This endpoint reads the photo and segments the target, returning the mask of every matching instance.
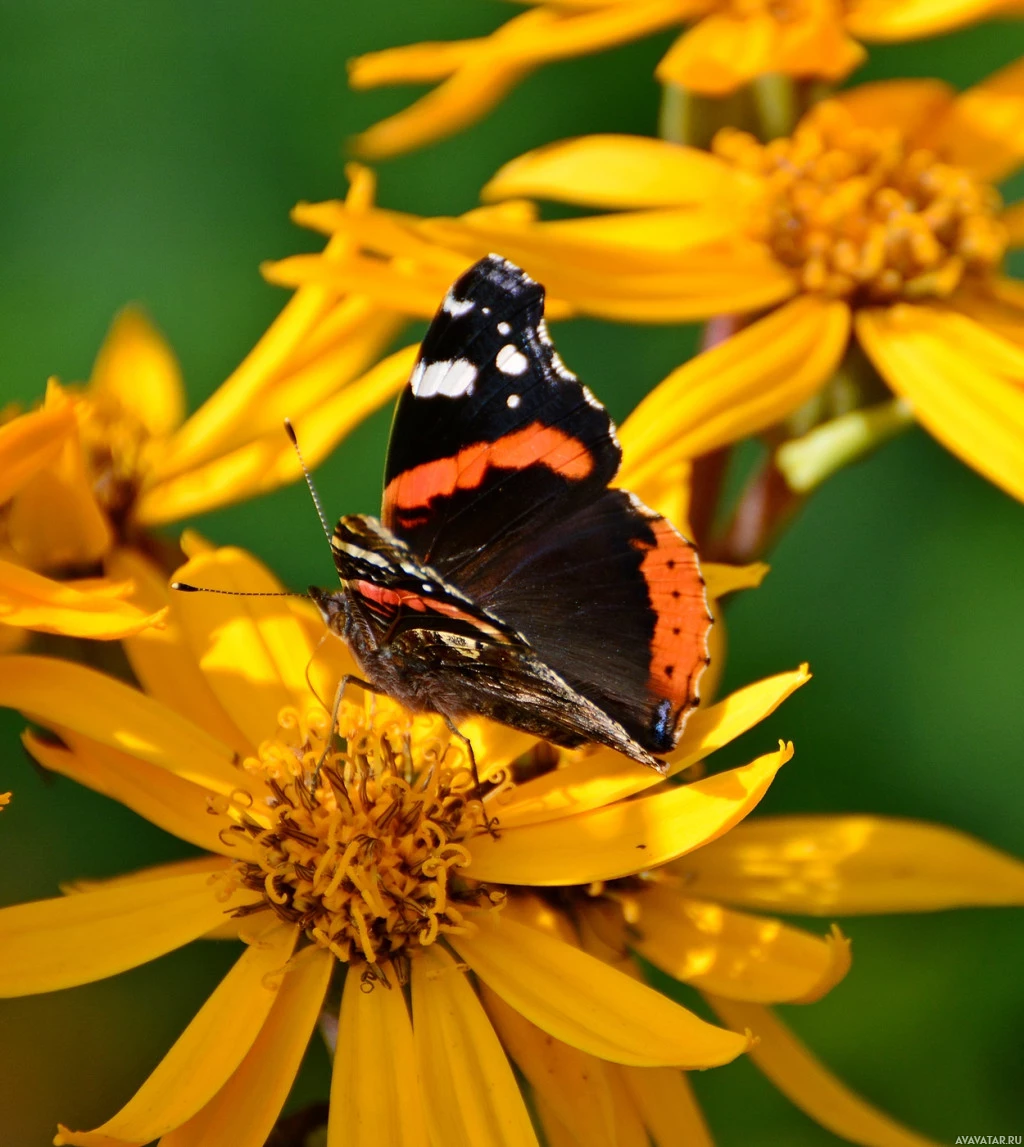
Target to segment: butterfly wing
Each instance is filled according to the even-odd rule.
[[[621,453],[607,412],[562,363],[552,346],[543,321],[543,288],[507,261],[490,255],[466,272],[451,288],[424,338],[420,358],[396,406],[386,466],[383,523],[445,577],[454,577],[497,543],[534,531],[601,493],[618,469]]]
[[[675,744],[686,716],[697,701],[697,684],[706,664],[710,619],[695,551],[669,523],[626,492],[608,489],[622,456],[608,412],[559,360],[543,323],[543,289],[509,262],[491,255],[464,274],[449,291],[424,340],[420,359],[396,407],[387,467],[383,520],[419,557],[493,616],[520,631],[539,656],[578,692],[608,713],[645,749],[663,753]]]
[[[688,714],[699,702],[699,681],[708,663],[708,634],[712,623],[695,549],[665,520],[624,490],[607,490],[550,529],[498,550],[467,590],[482,607],[522,633],[539,656],[576,689],[620,723],[637,743],[655,754],[672,749]]]

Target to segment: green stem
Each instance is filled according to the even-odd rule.
[[[799,438],[786,442],[776,451],[775,462],[792,492],[806,495],[839,469],[866,456],[882,444],[908,428],[914,421],[912,409],[904,399],[896,398],[878,405],[854,410],[821,424]]]

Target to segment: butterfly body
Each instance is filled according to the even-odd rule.
[[[477,713],[563,746],[602,743],[654,769],[665,767],[657,755],[675,746],[687,715],[698,702],[698,682],[706,664],[710,618],[695,550],[670,524],[626,491],[609,488],[622,455],[606,410],[560,361],[543,327],[543,289],[507,261],[491,255],[470,269],[449,291],[423,342],[420,358],[397,405],[386,466],[383,520],[355,514],[340,519],[331,541],[340,590],[310,590],[331,630],[347,642],[370,684],[414,710],[438,712],[452,721]]]

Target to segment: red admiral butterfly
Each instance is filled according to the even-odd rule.
[[[342,587],[337,591],[309,590],[330,629],[347,643],[373,687],[415,711],[435,711],[451,722],[478,713],[563,747],[599,742],[661,772],[666,765],[655,756],[676,746],[707,662],[711,620],[695,549],[672,525],[625,490],[609,489],[622,455],[607,411],[562,363],[548,336],[543,317],[544,289],[511,263],[492,255],[475,264],[450,288],[423,341],[419,359],[396,407],[387,457],[382,521],[361,514],[342,517],[333,533],[332,552]]]

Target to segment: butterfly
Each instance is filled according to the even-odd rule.
[[[627,491],[610,487],[622,460],[614,426],[604,407],[562,362],[545,328],[543,288],[509,261],[492,254],[469,268],[448,291],[426,334],[417,363],[396,405],[388,449],[381,519],[352,514],[340,518],[330,542],[341,588],[309,590],[331,631],[347,643],[372,689],[387,694],[411,710],[440,713],[454,730],[458,719],[479,714],[561,746],[606,745],[661,773],[690,712],[697,706],[712,620],[695,548],[669,522]]]

